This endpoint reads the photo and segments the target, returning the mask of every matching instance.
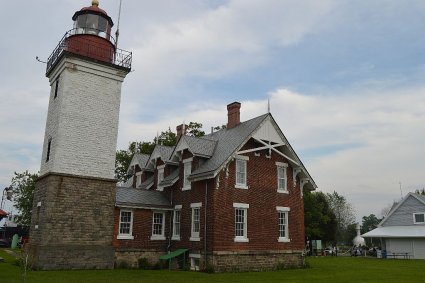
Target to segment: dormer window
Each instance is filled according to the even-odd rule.
[[[183,185],[182,190],[190,190],[191,188],[191,183],[189,179],[187,178],[190,176],[192,169],[192,164],[193,158],[190,158],[183,160],[183,162],[184,168],[183,166],[184,171],[183,176],[184,174],[183,181]]]
[[[165,165],[162,165],[157,167],[158,172],[157,177],[157,190],[158,190],[162,191],[163,189],[164,188],[160,186],[160,184],[164,179],[164,173]]]
[[[139,187],[141,185],[142,181],[141,182],[142,178],[142,172],[140,171],[141,172],[136,172],[136,187]]]
[[[425,213],[414,213],[413,216],[414,220],[414,224],[424,224],[425,222]]]

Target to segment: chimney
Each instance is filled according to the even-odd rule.
[[[228,118],[227,129],[230,129],[240,124],[240,113],[241,103],[237,102],[233,102],[233,103],[227,105],[228,114]]]
[[[187,126],[184,124],[180,124],[182,125],[178,125],[176,128],[177,136],[176,138],[178,141],[181,136],[186,134],[186,132]]]

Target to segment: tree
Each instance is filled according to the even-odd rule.
[[[188,135],[196,137],[201,137],[205,135],[205,132],[201,130],[203,124],[195,122],[190,122],[188,126],[187,127],[187,131]]]
[[[361,233],[363,234],[377,228],[378,224],[383,220],[378,218],[373,214],[368,215],[370,216],[363,216],[362,219]],[[370,238],[370,240],[366,239],[369,243],[370,241],[371,246],[378,246],[380,245],[380,241],[378,239],[374,238]]]
[[[304,201],[305,223],[305,235],[310,239],[320,239],[328,244],[335,242],[336,228],[336,218],[328,203],[328,199],[324,193],[319,191],[315,192],[305,191],[304,194]]]
[[[156,144],[168,146],[172,146],[176,145],[177,141],[177,136],[169,127],[168,130],[160,132],[162,133],[154,138],[152,142],[138,142],[134,141],[129,143],[128,149],[124,150],[117,150],[116,154],[115,167],[115,177],[118,181],[123,183],[127,181],[130,176],[127,175],[127,170],[136,151],[146,154],[151,154],[154,149]],[[200,137],[205,135],[205,132],[201,130],[203,124],[195,122],[190,122],[186,129],[187,134],[190,136]]]
[[[421,195],[425,195],[425,188],[422,188],[422,190],[417,190],[419,189],[415,190],[415,192],[416,194]]]
[[[19,213],[17,217],[17,223],[24,225],[29,226],[31,222],[31,218],[33,199],[34,191],[35,187],[35,183],[38,177],[38,174],[32,174],[26,171],[22,173],[14,173],[14,177],[12,178],[11,185],[13,189],[13,195],[14,207],[18,209]]]
[[[351,204],[347,202],[346,198],[334,191],[333,193],[327,193],[327,197],[330,207],[335,215],[337,224],[336,239],[342,239],[344,235],[345,231],[349,225],[355,222],[355,217],[354,210]]]
[[[363,234],[372,230],[376,228],[381,221],[382,219],[377,218],[374,214],[370,214],[369,216],[363,216],[362,218],[362,222],[361,233]]]
[[[356,229],[357,223],[352,223],[348,225],[347,226],[343,231],[342,230],[340,241],[345,243],[349,245],[353,245],[353,241],[357,234],[357,230]]]

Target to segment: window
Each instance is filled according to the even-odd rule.
[[[50,155],[51,149],[52,138],[49,138],[48,140],[47,149],[46,157],[46,161],[47,163],[50,159]]]
[[[54,98],[57,98],[58,93],[59,79],[60,77],[58,76],[55,82],[55,87]]]
[[[142,181],[141,182],[142,178],[142,171],[138,172],[136,172],[136,187],[139,187],[141,185]]]
[[[277,207],[278,217],[278,231],[279,235],[278,240],[280,242],[288,242],[290,241],[288,231],[288,212],[290,211],[290,207]]]
[[[164,231],[164,223],[165,219],[164,214],[163,212],[154,212],[153,215],[152,229],[152,233],[151,240],[165,240]]]
[[[132,235],[133,215],[132,211],[128,210],[121,210],[120,212],[119,231],[117,238],[118,239],[134,239],[133,235]]]
[[[247,242],[249,241],[247,235],[247,209],[249,208],[249,204],[239,203],[234,203],[233,206],[235,209],[235,236],[234,241],[237,242]]]
[[[414,224],[421,224],[425,223],[425,213],[415,213],[413,214],[414,218]]]
[[[198,271],[199,271],[200,255],[201,254],[189,254],[190,262],[191,267],[190,265],[191,270]]]
[[[277,187],[278,192],[282,192],[286,193],[288,192],[287,185],[287,169],[288,163],[276,162],[277,168],[277,177],[278,189]]]
[[[191,204],[192,214],[191,233],[190,241],[200,241],[200,209],[202,205],[202,203],[193,203]]]
[[[164,188],[160,186],[160,184],[164,179],[164,173],[165,165],[161,165],[157,167],[158,172],[157,179],[157,190],[162,191],[163,189]]]
[[[192,162],[193,158],[188,158],[190,159],[186,159],[183,161],[184,167],[184,173],[183,182],[183,186],[182,190],[190,190],[191,186],[191,183],[188,178],[190,176],[191,172]]]
[[[180,240],[180,231],[181,215],[181,211],[182,205],[176,205],[175,208],[173,218],[173,231],[172,240]]]
[[[235,187],[238,188],[246,189],[248,188],[247,183],[247,165],[248,157],[244,156],[237,156],[236,159],[236,182]]]

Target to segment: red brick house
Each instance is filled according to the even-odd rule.
[[[151,155],[135,154],[129,169],[133,174],[133,187],[121,187],[117,189],[115,208],[113,245],[117,264],[125,261],[134,266],[139,258],[147,258],[152,263],[157,262],[160,256],[179,250],[188,258],[191,269],[197,270],[210,267],[217,271],[263,270],[283,267],[303,265],[304,235],[303,187],[314,191],[316,185],[270,113],[240,123],[240,103],[235,102],[228,105],[228,122],[226,128],[199,138],[185,135],[183,125],[177,127],[178,141],[176,147],[157,146]]]

